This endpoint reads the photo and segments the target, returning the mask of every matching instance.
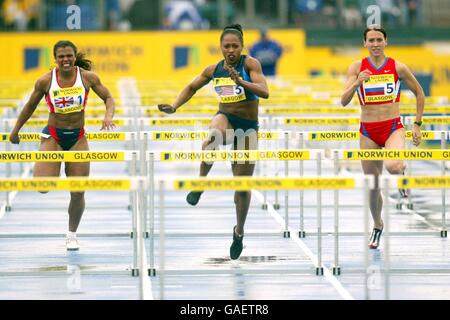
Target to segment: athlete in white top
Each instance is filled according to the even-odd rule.
[[[106,108],[101,130],[109,130],[114,128],[113,118],[115,107],[114,101],[109,91],[101,82],[99,78],[91,69],[91,61],[85,59],[83,54],[78,52],[76,47],[71,41],[58,41],[54,46],[53,51],[57,67],[37,80],[32,94],[22,110],[10,135],[10,143],[19,144],[19,131],[36,109],[41,99],[45,96],[49,109],[48,125],[44,128],[39,151],[59,151],[66,150],[79,151],[90,150],[84,133],[84,109],[90,87],[104,101]],[[79,245],[75,235],[85,208],[84,192],[72,192],[69,207],[69,229],[66,244],[68,250],[79,250]],[[34,169],[34,177],[60,177],[61,162],[36,162]],[[89,176],[90,162],[65,162],[65,176]]]

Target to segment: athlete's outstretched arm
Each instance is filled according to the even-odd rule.
[[[113,119],[115,111],[115,103],[113,98],[110,92],[101,82],[99,77],[93,72],[89,72],[89,81],[94,92],[103,100],[105,104],[106,110],[104,118],[101,129],[102,130],[106,129],[107,130],[113,129],[115,126]]]
[[[259,61],[251,57],[247,57],[245,61],[246,66],[249,71],[250,79],[251,77],[252,82],[249,82],[242,79],[234,68],[224,63],[224,69],[228,71],[231,78],[236,84],[241,86],[257,95],[262,98],[267,99],[269,96],[269,92],[266,80],[263,74],[261,65]]]
[[[408,67],[404,64],[400,62],[396,61],[396,69],[400,79],[404,81],[408,87],[414,94],[416,97],[416,121],[418,122],[422,120],[424,110],[425,98],[424,94],[423,89],[417,80]],[[413,129],[413,142],[417,147],[420,143],[421,139],[420,127],[414,124]]]
[[[34,112],[37,106],[42,98],[45,94],[47,87],[49,83],[49,79],[47,75],[46,75],[37,80],[35,84],[34,89],[29,99],[21,111],[14,127],[10,134],[10,142],[17,145],[20,141],[19,136],[19,132],[22,127],[31,116]]]
[[[191,99],[197,91],[208,83],[212,78],[213,73],[216,65],[211,65],[204,69],[202,73],[198,76],[182,90],[176,99],[173,105],[165,104],[158,104],[159,110],[166,113],[174,113],[180,107]]]
[[[344,91],[341,97],[341,102],[342,106],[348,105],[351,101],[353,97],[355,92],[361,84],[365,81],[369,79],[371,72],[368,70],[364,70],[361,72],[359,72],[360,66],[361,61],[354,61],[350,66],[347,73],[347,80],[344,87]]]

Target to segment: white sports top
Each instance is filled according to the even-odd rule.
[[[84,112],[85,107],[89,91],[84,86],[81,74],[80,68],[76,65],[76,73],[74,83],[69,87],[62,88],[58,83],[57,67],[52,70],[52,76],[51,85],[49,90],[45,97],[48,105],[49,111],[51,113],[65,114],[77,112]]]

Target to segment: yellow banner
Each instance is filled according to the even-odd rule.
[[[43,127],[47,125],[48,123],[48,119],[31,118],[26,122],[24,126],[29,127]],[[85,121],[85,125],[88,126],[100,126],[104,123],[102,118],[94,119],[96,118],[86,118]],[[123,119],[113,119],[114,122],[116,126],[124,126],[125,124],[125,120]]]
[[[107,179],[73,178],[64,179],[44,178],[37,178],[23,179],[19,180],[10,178],[11,179],[0,179],[0,191],[41,191],[64,190],[76,191],[93,190],[114,190],[118,191],[129,190],[131,189],[131,181],[128,179]]]
[[[126,136],[125,132],[97,132],[93,133],[86,133],[86,136],[89,141],[121,141],[126,140]],[[19,133],[19,137],[22,142],[37,142],[41,141],[41,133]],[[10,133],[0,133],[0,142],[9,142]]]
[[[221,179],[199,178],[197,179],[183,179],[174,181],[174,190],[181,190],[197,191],[210,190],[237,190],[241,191],[254,189],[259,190],[288,190],[311,189],[355,189],[355,180],[352,178],[237,178]]]
[[[309,140],[321,140],[319,141],[325,140],[329,141],[344,140],[355,140],[359,139],[359,135],[360,135],[358,131],[346,131],[338,132],[334,131],[330,131],[328,132],[309,132],[308,135]]]
[[[429,125],[433,124],[437,125],[439,124],[443,124],[447,125],[450,124],[450,117],[423,117],[423,119],[422,120],[424,125]]]
[[[398,178],[398,188],[409,189],[434,188],[439,189],[450,188],[450,176],[419,176],[415,177],[404,177]]]
[[[126,140],[126,133],[124,132],[95,132],[91,133],[87,133],[86,136],[89,141],[122,141]]]
[[[310,160],[310,152],[308,151],[287,150],[265,151],[260,151],[254,150],[252,151],[209,151],[187,152],[161,152],[161,156],[160,161],[183,161],[181,162],[190,161],[238,161],[279,160]]]
[[[200,125],[205,126],[211,124],[211,119],[186,118],[170,119],[172,118],[162,118],[160,119],[149,119],[147,125],[152,126],[191,126]]]
[[[446,150],[347,150],[343,151],[343,156],[345,160],[450,160],[450,150],[444,149]]]
[[[152,140],[160,141],[175,140],[203,140],[207,138],[209,133],[208,131],[175,131],[171,132],[165,131],[153,131],[151,137]],[[278,132],[258,131],[258,139],[263,140],[280,140],[282,133]]]
[[[288,125],[353,125],[361,123],[359,118],[284,118],[283,120],[283,124]]]
[[[325,141],[352,140],[357,140],[361,137],[359,131],[330,131],[326,132],[324,131],[322,132],[308,132],[308,136],[309,140]],[[441,137],[436,135],[436,132],[432,131],[421,131],[422,140],[437,140]],[[412,131],[406,131],[405,136],[407,140],[412,140]]]
[[[430,114],[435,113],[439,113],[446,114],[450,113],[450,106],[430,106],[426,105],[425,108],[425,113]],[[418,111],[417,110],[415,106],[400,106],[400,112],[403,114],[414,114]]]
[[[198,75],[209,65],[218,63],[223,57],[220,47],[220,41],[221,30],[210,31],[186,31],[106,32],[69,32],[0,33],[0,43],[6,44],[0,52],[0,79],[28,79],[35,80],[47,72],[54,66],[53,45],[62,38],[74,42],[80,51],[86,53],[88,59],[92,59],[94,70],[102,77],[135,77],[139,79],[181,79],[186,80]],[[269,35],[278,41],[283,48],[283,55],[279,62],[277,70],[279,74],[303,74],[305,66],[297,61],[305,61],[305,33],[301,30],[270,30]],[[243,54],[248,54],[248,48],[259,39],[258,30],[245,30],[245,46]],[[156,51],[154,45],[158,44]]]
[[[34,152],[0,152],[0,160],[3,162],[85,162],[96,161],[100,162],[109,161],[125,161],[125,152],[121,151],[119,152],[107,152],[101,151],[97,152],[93,151],[63,151],[59,152],[55,151],[53,152],[38,151]]]
[[[291,107],[293,108],[285,107],[261,107],[261,113],[264,114],[276,115],[279,114],[322,114],[326,113],[331,114],[360,114],[360,109],[351,107],[347,108],[343,108],[335,107],[337,108],[327,107],[329,108],[321,107]]]
[[[177,108],[176,114],[203,114],[210,115],[214,114],[218,111],[218,107],[203,107],[188,106],[178,109]],[[164,114],[155,107],[146,107],[144,113],[145,111],[145,115],[150,116],[160,115]]]

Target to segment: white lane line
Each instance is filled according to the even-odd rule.
[[[328,269],[322,264],[321,266],[323,269],[325,278],[328,280],[341,296],[344,300],[355,300],[355,298],[351,295]],[[289,239],[291,239],[299,246],[310,259],[316,267],[318,259],[300,238],[293,237]],[[284,227],[285,223],[284,219],[281,216],[273,207],[269,202],[268,205],[268,211],[271,216],[280,224],[280,226]],[[252,192],[257,199],[262,203],[264,203],[264,198],[262,194],[258,191],[252,189]],[[288,228],[291,234],[295,234],[295,230]]]
[[[154,300],[153,293],[152,284],[149,276],[146,271],[146,273],[142,276],[144,277],[144,281],[143,300]],[[149,270],[148,269],[147,256],[145,245],[145,241],[143,251],[144,255],[143,256],[143,264],[146,268],[145,271]]]

